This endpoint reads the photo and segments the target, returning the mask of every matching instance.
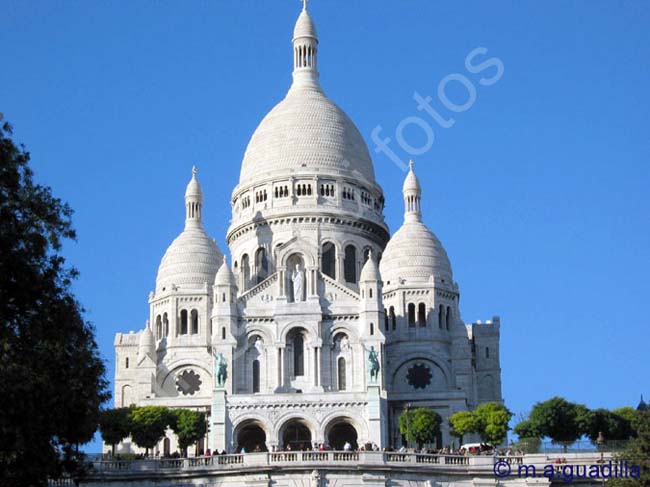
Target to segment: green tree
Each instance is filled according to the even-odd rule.
[[[650,410],[636,413],[633,424],[635,434],[635,438],[631,440],[627,448],[615,459],[621,461],[627,461],[629,466],[637,465],[640,467],[641,475],[639,479],[631,479],[613,478],[607,482],[608,487],[636,487],[641,486],[645,487],[650,486]]]
[[[422,448],[422,444],[433,443],[440,434],[440,428],[442,421],[441,416],[436,412],[426,407],[422,407],[414,410],[410,410],[402,414],[399,421],[400,425],[400,432],[406,436],[407,441],[416,443],[418,448]]]
[[[0,118],[0,412],[0,470],[5,486],[25,486],[44,485],[48,477],[56,477],[64,468],[73,469],[78,455],[78,444],[90,441],[97,427],[100,405],[109,398],[104,364],[100,358],[92,327],[83,317],[84,310],[71,292],[71,283],[78,273],[68,266],[61,254],[62,242],[76,238],[71,221],[72,209],[53,195],[50,188],[35,183],[29,164],[30,157],[23,147],[17,147],[11,139],[11,126]]]
[[[629,420],[606,409],[602,409],[591,410],[587,434],[591,441],[595,443],[598,439],[601,433],[606,441],[628,440],[632,435],[633,429]]]
[[[153,448],[165,435],[166,429],[174,422],[174,418],[171,412],[167,407],[159,406],[145,406],[133,408],[130,416],[131,420],[131,437],[136,444],[145,449],[146,455],[149,455],[149,449]]]
[[[513,415],[503,404],[495,402],[480,404],[473,412],[476,424],[476,430],[484,441],[493,445],[499,445],[506,439],[509,428],[508,424]]]
[[[131,434],[132,421],[131,420],[132,408],[126,407],[121,408],[101,410],[99,418],[99,427],[103,440],[112,446],[112,455],[115,456],[115,446]]]
[[[516,449],[524,451],[526,453],[538,453],[541,446],[541,434],[535,429],[530,421],[526,419],[524,419],[515,426],[513,430],[515,434],[517,434],[519,438],[516,445]]]
[[[618,417],[623,421],[620,423],[622,430],[618,435],[619,439],[626,440],[632,438],[636,436],[636,432],[633,426],[638,418],[637,409],[627,406],[612,410],[612,413]]]
[[[460,411],[450,416],[449,420],[450,430],[450,434],[459,438],[459,444],[463,444],[463,437],[467,434],[473,433],[478,431],[477,423],[474,414],[470,411]]]
[[[567,446],[579,439],[582,435],[587,433],[589,411],[584,406],[569,402],[560,397],[555,397],[546,401],[536,403],[532,409],[529,418],[531,428],[535,431],[542,437],[548,436],[555,443],[563,444],[566,451]]]
[[[187,448],[198,441],[205,436],[207,429],[206,417],[204,413],[186,409],[178,409],[172,410],[173,418],[171,427],[177,436],[179,445],[185,458],[187,455]]]

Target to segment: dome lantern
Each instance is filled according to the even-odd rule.
[[[403,190],[405,209],[405,221],[422,221],[421,210],[421,187],[418,179],[414,171],[414,164],[412,160],[409,163],[409,171],[404,182]]]
[[[318,39],[315,25],[307,9],[307,0],[304,0],[302,10],[295,25],[292,42],[293,43],[294,65],[293,73],[294,85],[299,86],[318,86],[317,53]]]
[[[185,196],[186,218],[186,227],[189,225],[201,225],[201,213],[203,200],[203,196],[201,187],[196,176],[197,172],[196,166],[193,166],[192,171],[192,177],[186,188]]]

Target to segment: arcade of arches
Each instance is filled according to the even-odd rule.
[[[294,418],[287,421],[280,429],[277,445],[279,449],[296,451],[309,450],[319,446],[313,436],[312,431],[307,421],[301,418]],[[234,439],[237,452],[244,450],[250,452],[260,451],[265,452],[269,450],[270,444],[274,443],[271,438],[267,438],[264,426],[258,419],[242,422],[235,430]],[[357,449],[359,435],[349,418],[341,417],[333,420],[325,427],[324,434],[325,442],[331,450],[343,450],[346,443],[350,444],[353,449]]]

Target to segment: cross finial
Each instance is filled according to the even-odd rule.
[[[414,164],[413,160],[409,160],[409,168],[412,172],[413,171],[414,165]]]
[[[308,0],[302,0],[303,6],[303,10],[307,10],[307,6]]]
[[[195,165],[192,168],[192,175],[195,176],[196,176],[197,172],[197,169]]]

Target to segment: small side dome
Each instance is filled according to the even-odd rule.
[[[143,331],[140,332],[138,347],[138,362],[147,355],[152,359],[154,359],[155,353],[155,339],[151,330],[148,321]]]
[[[201,226],[187,227],[172,243],[165,253],[160,264],[156,281],[156,293],[164,289],[168,290],[174,285],[184,288],[200,288],[206,283],[210,284],[214,282],[215,276],[222,261],[222,255],[216,244],[206,233]]]
[[[197,289],[203,288],[204,285],[213,283],[218,269],[223,257],[215,241],[206,234],[202,224],[202,190],[196,175],[197,171],[195,166],[192,171],[192,177],[186,189],[185,196],[186,217],[184,230],[172,243],[168,248],[161,261],[156,280],[156,292],[171,289],[174,285],[182,288]]]
[[[234,275],[228,265],[226,257],[224,256],[222,265],[220,267],[216,275],[214,282],[215,286],[236,286],[236,280]]]
[[[381,275],[387,288],[399,285],[402,279],[407,284],[425,284],[430,283],[432,278],[441,280],[446,284],[453,285],[453,277],[450,263],[445,250],[435,235],[422,223],[421,206],[421,189],[419,181],[414,171],[414,164],[410,160],[409,171],[404,182],[403,189],[405,209],[404,224],[391,238],[384,252],[380,266]]]
[[[293,34],[293,40],[302,37],[310,37],[317,40],[317,33],[314,22],[306,9],[303,9],[296,22]]]
[[[371,251],[369,256],[361,271],[360,278],[360,282],[381,281],[381,276],[380,271],[373,257],[373,256]]]
[[[446,252],[441,243],[437,238],[423,223],[416,221],[406,222],[394,235],[389,242],[384,252],[380,266],[380,271],[386,287],[392,287],[399,284],[402,278],[407,285],[416,283],[423,284],[429,283],[431,276],[442,279],[446,283],[452,284],[453,280],[451,265]]]

